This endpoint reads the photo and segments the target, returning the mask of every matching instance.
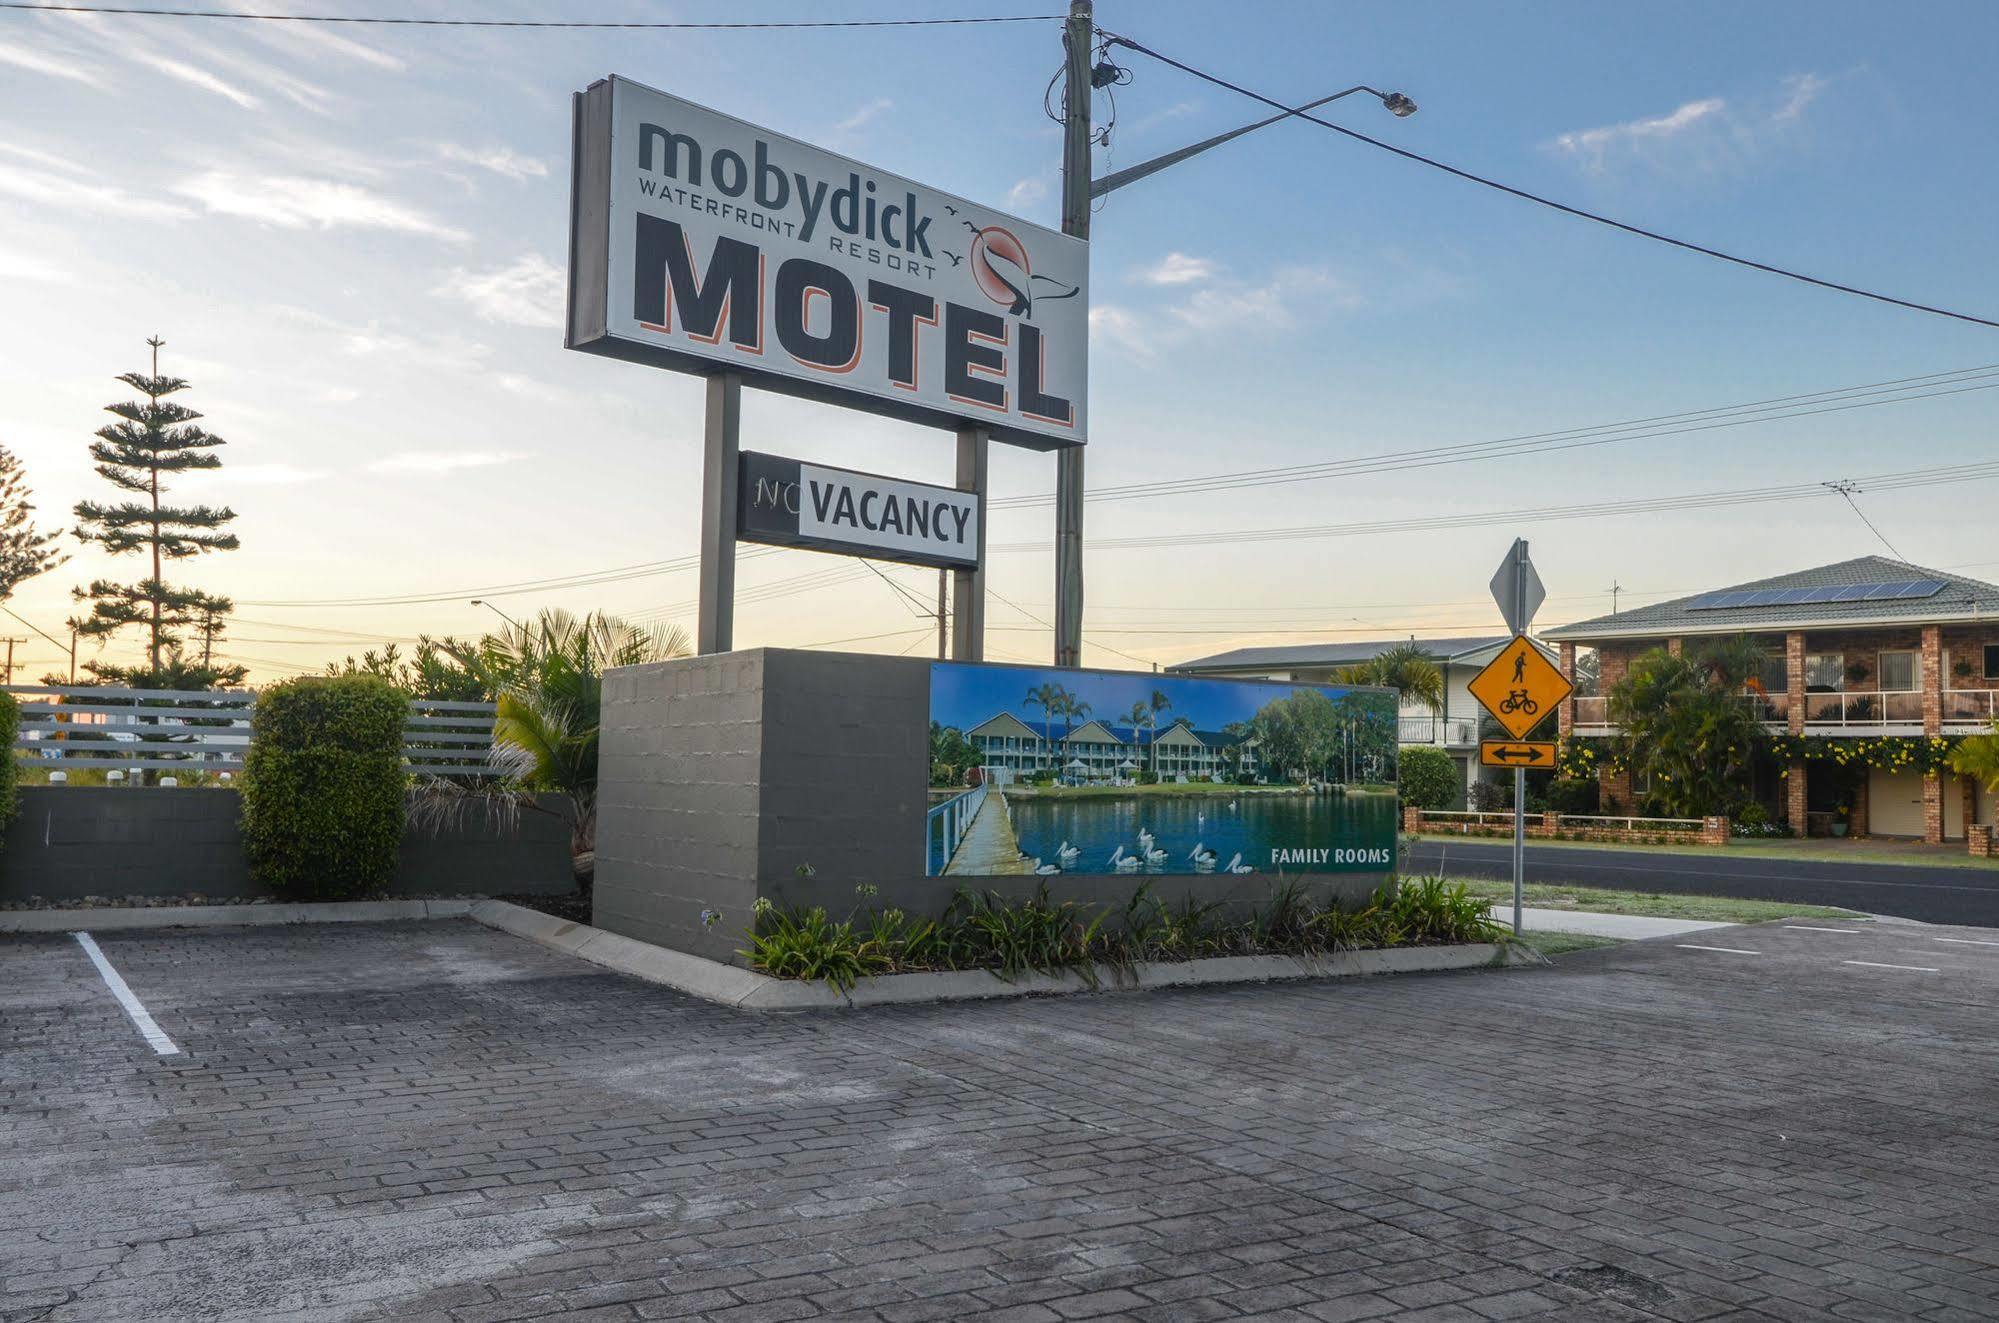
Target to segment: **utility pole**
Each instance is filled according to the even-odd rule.
[[[5,664],[5,684],[9,685],[13,684],[14,658],[14,648],[16,643],[24,643],[31,641],[26,637],[20,637],[6,636],[4,640],[7,650]]]
[[[1092,100],[1090,52],[1094,33],[1093,0],[1072,0],[1064,31],[1066,78],[1064,108],[1062,232],[1087,241],[1090,233]],[[1082,531],[1084,508],[1084,446],[1069,446],[1057,451],[1056,540],[1056,582],[1054,624],[1054,664],[1059,667],[1080,667],[1084,592]]]
[[[948,660],[948,617],[946,595],[947,589],[948,571],[940,568],[938,572],[936,617],[937,623],[937,656],[940,661]]]

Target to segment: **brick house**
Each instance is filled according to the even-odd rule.
[[[1428,639],[1399,639],[1243,648],[1166,667],[1173,674],[1263,679],[1336,685],[1341,668],[1367,662],[1392,649],[1414,641],[1439,668],[1445,681],[1442,707],[1437,712],[1406,698],[1399,707],[1399,744],[1404,747],[1423,745],[1444,749],[1453,758],[1459,782],[1466,790],[1480,779],[1477,751],[1480,734],[1480,708],[1469,692],[1468,683],[1511,641],[1509,634]]]
[[[1772,734],[1859,741],[1967,735],[1989,731],[1999,710],[1999,586],[1878,556],[1866,556],[1548,629],[1543,636],[1558,647],[1562,671],[1578,680],[1578,693],[1560,707],[1563,738],[1614,736],[1605,696],[1643,652],[1662,646],[1676,653],[1706,638],[1746,635],[1765,645],[1765,673],[1743,694]],[[1968,824],[1993,822],[1992,794],[1952,772],[1798,760],[1782,765],[1765,758],[1748,790],[1796,834],[1821,834],[1846,811],[1854,835],[1906,836],[1935,843],[1965,837]],[[1601,771],[1603,796],[1628,806],[1646,790],[1625,772]]]

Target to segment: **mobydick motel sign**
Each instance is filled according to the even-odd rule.
[[[740,457],[738,535],[743,540],[949,568],[975,568],[979,562],[981,499],[976,493],[839,469],[745,450]]]
[[[942,427],[982,426],[997,439],[1044,450],[1084,443],[1087,417],[1088,243],[614,76],[577,96],[567,343],[570,348],[692,373],[741,372],[755,386]]]

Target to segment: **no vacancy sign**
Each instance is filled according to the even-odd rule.
[[[743,371],[757,386],[934,425],[989,427],[996,438],[1044,450],[1083,443],[1087,430],[1088,245],[1084,242],[615,76],[598,82],[577,96],[567,343],[570,348],[696,373]]]

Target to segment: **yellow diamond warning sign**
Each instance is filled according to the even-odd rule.
[[[1469,685],[1470,693],[1516,741],[1522,739],[1570,693],[1572,685],[1524,635],[1516,636]]]

